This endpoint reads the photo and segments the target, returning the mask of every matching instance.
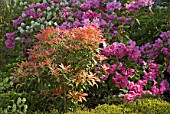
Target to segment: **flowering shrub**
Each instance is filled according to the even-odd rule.
[[[169,72],[169,66],[166,64],[169,62],[168,58],[168,51],[169,31],[165,32],[164,32],[159,36],[163,39],[158,38],[153,45],[147,44],[139,48],[133,41],[129,41],[128,44],[127,44],[116,42],[110,45],[105,47],[101,52],[102,56],[104,56],[105,59],[101,65],[102,66],[95,71],[101,75],[101,80],[105,81],[107,83],[110,79],[113,83],[109,86],[113,85],[115,85],[111,87],[116,89],[112,92],[116,91],[123,92],[121,93],[115,93],[122,97],[127,101],[133,101],[135,97],[139,97],[140,98],[143,94],[147,93],[153,95],[162,94],[167,91],[169,91],[169,83],[166,78],[164,80],[164,75],[167,67],[167,71]],[[164,53],[162,62],[156,61],[156,58],[159,58],[158,60],[162,60],[158,56],[162,53]]]
[[[128,33],[125,31],[131,26],[135,23],[133,17],[130,17],[130,13],[126,13],[129,12],[139,12],[140,8],[143,7],[147,7],[152,5],[153,4],[152,0],[149,0],[145,1],[139,0],[136,2],[125,3],[117,2],[111,2],[108,0],[92,0],[94,1],[89,0],[85,1],[79,0],[71,0],[67,1],[63,0],[60,1],[56,0],[42,0],[41,2],[34,4],[20,3],[20,5],[24,7],[24,11],[22,11],[22,16],[19,16],[18,19],[12,21],[14,26],[16,27],[16,29],[15,33],[17,34],[16,36],[12,36],[12,38],[7,38],[6,45],[9,48],[14,48],[15,46],[15,40],[19,40],[20,43],[24,43],[24,47],[22,47],[23,50],[25,46],[26,47],[30,47],[29,42],[36,42],[34,41],[32,36],[38,32],[38,31],[43,29],[49,26],[56,26],[57,28],[68,29],[76,27],[89,26],[95,26],[101,29],[104,34],[104,37],[107,38],[109,44],[113,42],[128,38]],[[123,13],[119,12],[121,11],[125,12]]]
[[[88,94],[82,91],[86,89],[90,86],[98,85],[96,83],[101,81],[100,80],[96,75],[96,74],[92,72],[96,63],[94,59],[94,50],[98,49],[99,44],[105,40],[103,40],[99,30],[94,27],[75,28],[70,30],[66,30],[56,29],[52,27],[48,27],[47,29],[41,31],[41,33],[36,35],[38,42],[35,43],[32,49],[29,49],[29,57],[28,61],[24,61],[17,66],[13,74],[15,78],[15,82],[19,87],[23,91],[24,90],[31,93],[32,91],[39,92],[44,96],[55,97],[59,97],[65,99],[64,106],[66,108],[66,101],[69,101],[70,98],[73,103],[80,101],[82,102]]]

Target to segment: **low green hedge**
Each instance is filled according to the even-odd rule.
[[[110,105],[106,104],[97,106],[96,108],[91,111],[79,111],[79,110],[75,112],[70,112],[67,114],[130,114],[128,113],[133,114],[170,114],[170,103],[167,102],[163,100],[159,99],[140,99],[142,100],[138,100],[132,103],[125,103],[121,105]]]

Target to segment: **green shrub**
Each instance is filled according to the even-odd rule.
[[[67,114],[90,114],[88,113],[93,114],[169,114],[170,112],[170,103],[167,102],[160,99],[141,99],[143,100],[138,100],[132,103],[125,103],[121,105],[116,105],[112,104],[112,105],[105,104],[97,106],[96,108],[91,111],[81,111],[79,110],[75,112],[69,113]]]
[[[118,106],[114,105],[103,104],[105,105],[100,105],[95,108],[92,112],[95,112],[93,113],[100,114],[98,113],[103,114],[121,114],[122,112],[122,108]]]
[[[163,32],[169,30],[170,30],[170,6],[167,10],[161,9],[155,9],[154,8],[153,13],[139,13],[134,16],[134,17],[136,20],[135,24],[131,28],[129,32],[129,36],[132,40],[136,41],[137,45],[143,45],[149,42],[150,43],[154,43],[154,41],[158,38],[162,31]]]
[[[100,80],[93,72],[96,62],[94,55],[95,51],[103,40],[99,30],[95,27],[91,27],[75,28],[71,30],[60,30],[56,31],[53,26],[41,31],[43,33],[35,35],[39,42],[36,42],[32,49],[29,49],[29,61],[24,61],[17,65],[12,75],[15,77],[15,80],[18,87],[17,90],[20,91],[25,91],[28,95],[33,92],[37,93],[43,96],[43,98],[52,98],[54,101],[57,97],[59,101],[64,102],[62,107],[61,104],[59,108],[65,108],[63,111],[72,107],[79,102],[87,101],[86,100],[87,93],[83,92],[91,86],[97,85]],[[63,33],[63,35],[60,34]]]
[[[48,112],[45,112],[37,111],[32,114],[59,114],[58,110],[56,109],[52,109]]]
[[[26,103],[26,98],[24,98],[23,99],[22,94],[11,91],[10,91],[6,93],[0,94],[0,113],[3,114],[25,114],[27,113],[27,109],[28,107]]]
[[[121,106],[123,108],[127,108],[131,109],[132,112],[139,112],[143,114],[145,113],[150,114],[169,114],[170,112],[170,104],[167,102],[160,99],[141,99],[143,100],[138,100],[133,103],[126,103]]]

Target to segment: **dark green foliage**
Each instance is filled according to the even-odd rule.
[[[27,106],[26,102],[26,98],[24,98],[23,99],[22,94],[11,91],[9,91],[9,92],[1,94],[0,95],[0,102],[1,100],[0,105],[0,113],[3,114],[26,114],[28,106]]]
[[[155,9],[157,8],[153,9],[153,13],[139,13],[135,15],[135,19],[136,19],[135,25],[131,27],[130,31],[130,35],[129,37],[133,40],[137,42],[137,45],[143,45],[149,42],[152,43],[158,38],[161,33],[162,32],[166,32],[164,31],[170,30],[170,8],[166,9],[168,10]],[[138,18],[139,17],[141,18]]]

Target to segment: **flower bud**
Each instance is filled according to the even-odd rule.
[[[41,9],[39,7],[37,11],[40,12],[41,12]]]
[[[24,2],[24,5],[27,5],[27,2]]]
[[[21,7],[22,6],[25,4],[22,2],[19,3]]]
[[[26,26],[27,31],[29,29],[31,28],[28,26]]]
[[[34,21],[31,21],[31,24],[34,24]]]
[[[27,16],[23,13],[22,14],[21,16],[23,17],[23,18]]]
[[[47,11],[50,11],[52,9],[49,7],[47,7]]]
[[[25,31],[22,29],[20,29],[20,33],[23,34]]]
[[[20,40],[21,38],[20,37],[16,37],[15,40]]]
[[[25,27],[25,23],[21,23],[22,28],[24,25]]]
[[[23,28],[21,27],[16,28],[19,30]]]
[[[41,25],[41,30],[45,28],[45,26],[43,25]]]

